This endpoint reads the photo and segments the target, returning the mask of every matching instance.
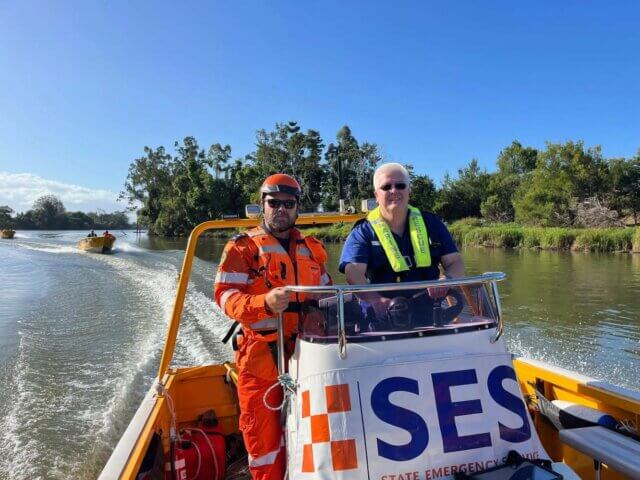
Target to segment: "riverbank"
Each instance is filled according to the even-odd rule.
[[[591,252],[640,252],[640,228],[598,228],[526,227],[514,224],[494,225],[480,225],[478,221],[463,220],[452,224],[449,228],[457,244],[462,247],[473,246],[478,246],[498,248],[522,248],[552,250],[567,250]]]
[[[326,242],[339,242],[345,240],[353,227],[353,223],[337,223],[323,226],[306,227],[302,227],[301,230],[306,236],[314,236]]]
[[[483,224],[477,219],[464,219],[453,223],[448,227],[458,247],[476,247],[545,250],[597,252],[602,253],[621,253],[640,252],[640,227],[614,228],[574,228],[552,227],[528,227],[515,224]],[[353,223],[336,223],[336,224],[306,227],[300,227],[304,235],[312,235],[325,242],[335,243],[344,241],[353,227]],[[227,229],[206,231],[203,236],[211,238],[227,239],[239,233],[242,229]]]
[[[595,252],[640,252],[640,228],[609,228],[599,229],[595,228],[527,227],[514,224],[492,225],[484,225],[474,219],[467,219],[452,223],[449,229],[456,243],[460,247],[519,248]],[[348,236],[353,224],[338,223],[333,225],[313,227],[304,229],[305,234],[315,236],[323,241],[334,242],[343,241]]]

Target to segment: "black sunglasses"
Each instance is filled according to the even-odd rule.
[[[268,203],[269,207],[273,209],[277,209],[281,206],[283,206],[287,209],[293,209],[297,205],[297,201],[295,200],[287,200],[271,199],[267,199],[266,202]]]
[[[396,184],[386,184],[380,187],[380,190],[386,191],[390,191],[394,186],[396,190],[404,190],[408,187],[406,183],[398,183]]]

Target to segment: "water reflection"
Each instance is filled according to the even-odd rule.
[[[508,279],[501,286],[508,340],[512,349],[517,353],[542,359],[593,376],[638,388],[640,381],[639,377],[640,313],[640,256],[624,254],[589,254],[574,252],[526,251],[511,251],[480,249],[466,249],[464,253],[468,274],[474,274],[492,270],[499,270],[508,273]]]
[[[136,240],[137,245],[143,248],[154,250],[170,250],[183,251],[186,249],[188,238],[182,237],[169,238],[153,236],[141,235]],[[198,241],[195,254],[199,259],[216,263],[218,262],[227,239],[222,238],[201,237]]]

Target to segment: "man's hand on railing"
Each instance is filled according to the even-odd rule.
[[[449,287],[429,287],[427,290],[429,296],[433,299],[439,299],[444,297],[448,294]]]
[[[268,310],[274,313],[279,313],[284,311],[288,306],[290,297],[288,292],[285,287],[276,287],[271,290],[266,294],[265,299],[265,303]]]

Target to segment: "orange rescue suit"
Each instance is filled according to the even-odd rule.
[[[214,292],[215,300],[225,314],[241,323],[243,332],[236,357],[239,375],[237,387],[241,411],[240,426],[249,455],[249,465],[254,478],[282,478],[285,470],[282,431],[279,412],[271,411],[264,406],[263,398],[267,389],[277,381],[277,368],[268,343],[276,341],[277,315],[267,310],[265,296],[272,288],[290,285],[305,285],[314,286],[331,284],[331,280],[325,268],[327,254],[321,242],[313,237],[305,237],[296,229],[290,230],[289,251],[285,251],[278,239],[269,234],[260,226],[230,240],[224,249],[216,277]],[[305,299],[303,294],[292,293],[289,307],[283,316],[286,338],[291,338],[296,332],[300,318],[300,306]],[[271,390],[267,403],[275,406],[281,402],[282,392],[279,387]]]

